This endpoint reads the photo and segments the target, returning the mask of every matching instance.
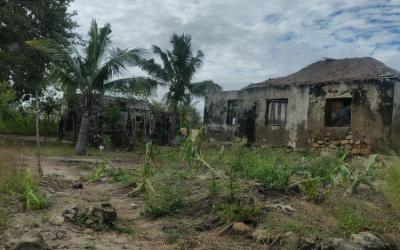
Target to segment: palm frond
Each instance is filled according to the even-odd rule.
[[[168,73],[164,70],[163,66],[155,62],[154,59],[147,60],[143,59],[138,62],[138,66],[143,70],[145,71],[152,77],[159,81],[167,83],[172,81],[171,80],[168,75]]]
[[[101,89],[104,82],[115,77],[119,76],[123,71],[127,70],[128,66],[136,64],[141,58],[142,49],[138,48],[130,50],[122,50],[117,48],[110,51],[109,57],[105,63],[97,69],[95,74],[92,79],[93,85],[100,89]]]
[[[145,97],[149,96],[154,95],[156,90],[158,86],[162,84],[150,78],[144,77],[134,77],[130,78],[126,78],[114,80],[106,83],[104,85],[105,90],[108,91],[126,94],[131,95],[136,95]]]
[[[159,55],[163,63],[165,72],[171,80],[172,76],[173,78],[174,73],[173,69],[171,65],[170,59],[167,53],[163,51],[157,46],[153,45],[153,52]]]

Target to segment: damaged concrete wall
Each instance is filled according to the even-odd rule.
[[[393,102],[394,90],[392,82],[368,81],[363,82],[345,83],[335,83],[324,85],[315,85],[310,87],[310,101],[308,113],[308,118],[310,142],[314,148],[321,150],[327,148],[334,149],[340,147],[344,148],[350,151],[354,154],[367,154],[371,151],[379,151],[384,150],[390,146],[390,140],[393,110]],[[329,98],[351,98],[351,125],[346,127],[332,127],[326,126],[325,116],[326,108],[326,103]]]
[[[394,151],[398,154],[400,155],[400,82],[395,82],[394,85],[394,96],[393,101],[394,105],[393,110],[392,124],[391,137],[391,146]]]
[[[244,119],[243,114],[244,114],[255,106],[255,142],[258,143],[273,146],[279,146],[302,147],[306,145],[307,139],[306,137],[308,101],[309,95],[308,87],[303,87],[287,86],[283,87],[279,86],[270,86],[270,87],[247,89],[244,90],[239,93],[239,121]],[[274,99],[288,99],[287,110],[287,122],[283,125],[266,125],[265,120],[266,117],[267,101]]]
[[[233,139],[236,135],[238,125],[227,125],[228,103],[229,100],[238,100],[238,91],[224,91],[211,94],[213,95],[206,96],[205,101],[204,118],[204,122],[206,125],[209,136],[218,140],[229,140]]]
[[[214,132],[211,136],[221,139],[232,139],[236,134],[248,138],[249,113],[254,112],[254,142],[271,146],[285,146],[301,148],[312,147],[320,151],[331,149],[344,148],[354,154],[367,154],[371,152],[386,151],[392,146],[395,150],[400,151],[400,114],[400,83],[388,80],[380,81],[361,81],[297,86],[293,85],[279,86],[265,86],[261,88],[249,88],[238,91],[221,92],[206,98],[205,121],[210,131]],[[335,127],[326,125],[327,100],[332,100],[337,98],[347,98],[351,103],[351,120],[350,125],[342,127]],[[266,117],[267,99],[287,99],[287,120],[285,124],[279,125],[266,125],[265,121]],[[238,99],[238,126],[226,126],[228,100]]]

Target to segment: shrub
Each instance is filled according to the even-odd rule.
[[[387,175],[383,187],[383,191],[386,198],[395,210],[400,214],[400,167],[396,165],[393,165],[389,166]]]

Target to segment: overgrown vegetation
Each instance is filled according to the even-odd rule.
[[[181,212],[185,209],[185,205],[183,185],[184,180],[185,176],[185,172],[177,170],[170,170],[167,172],[161,172],[153,178],[154,188],[154,192],[149,192],[147,195],[147,204],[146,213],[153,217],[158,217],[162,216],[171,215]]]
[[[395,210],[400,214],[400,168],[399,166],[392,163],[389,167],[388,170],[384,185],[383,186],[383,191],[386,198]]]
[[[96,167],[94,171],[92,173],[88,178],[89,181],[95,182],[100,180],[103,178],[107,177],[111,178],[112,182],[122,183],[123,184],[127,185],[131,183],[133,181],[131,173],[126,169],[122,168],[117,168],[112,165],[111,161],[105,158],[102,161],[95,163]]]
[[[371,229],[373,224],[360,210],[343,201],[339,205],[334,212],[334,216],[336,220],[336,225],[338,229],[348,234],[355,233],[368,229]]]

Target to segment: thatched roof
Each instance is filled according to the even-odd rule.
[[[248,85],[246,88],[254,88],[274,85],[278,86],[293,85],[311,85],[323,83],[344,82],[348,82],[368,80],[378,80],[383,78],[381,77],[400,77],[400,72],[389,67],[374,58],[368,57],[363,57],[361,58],[331,59],[327,59],[316,62],[296,72],[285,77],[270,79],[263,82]]]

